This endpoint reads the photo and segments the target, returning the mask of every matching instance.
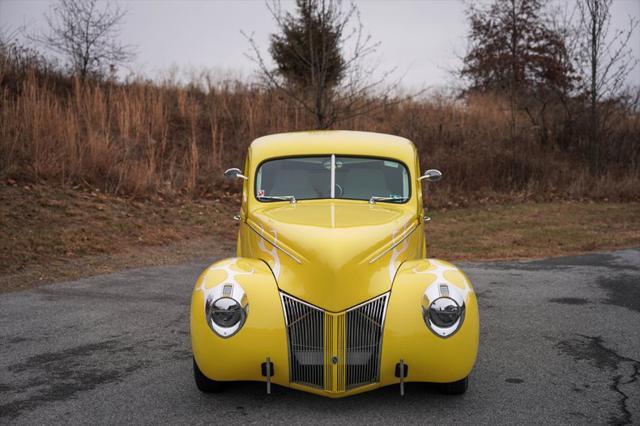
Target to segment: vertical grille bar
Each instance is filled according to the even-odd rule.
[[[324,324],[325,332],[325,342],[324,361],[325,371],[324,386],[325,390],[332,390],[333,386],[333,376],[334,364],[332,363],[333,351],[333,330],[334,316],[325,314],[325,320]]]
[[[338,359],[337,370],[337,391],[340,392],[345,390],[345,366],[346,362],[345,343],[345,316],[346,315],[342,314],[337,317],[337,355]]]

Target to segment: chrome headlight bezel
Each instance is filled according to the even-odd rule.
[[[427,328],[437,336],[441,338],[447,338],[455,334],[461,327],[464,321],[466,308],[465,307],[464,298],[460,290],[455,286],[445,283],[435,283],[428,287],[424,293],[422,303],[422,316]]]
[[[243,288],[237,284],[229,283],[223,283],[211,289],[205,302],[205,320],[212,331],[222,338],[228,338],[234,335],[240,331],[245,323],[248,315],[248,300],[245,292]]]

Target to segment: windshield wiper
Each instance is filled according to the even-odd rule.
[[[263,195],[258,197],[260,199],[278,200],[285,201],[289,200],[291,204],[295,204],[296,200],[294,196],[292,195],[281,195],[283,196],[275,195]]]
[[[378,196],[372,195],[368,202],[371,204],[375,204],[376,201],[396,201],[400,200],[404,201],[408,199],[408,197],[400,196],[392,196],[388,197]]]

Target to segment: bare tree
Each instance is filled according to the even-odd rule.
[[[577,28],[578,40],[576,59],[583,76],[584,85],[582,90],[589,100],[590,127],[589,132],[589,164],[591,173],[595,174],[599,172],[601,158],[600,147],[608,126],[609,114],[613,109],[607,107],[622,93],[628,74],[638,65],[638,60],[633,57],[629,43],[634,32],[638,25],[638,19],[629,18],[628,28],[611,30],[611,14],[610,7],[613,0],[582,0],[578,2],[579,20]]]
[[[277,32],[270,37],[270,54],[276,65],[275,70],[269,67],[253,36],[243,33],[248,40],[252,51],[250,58],[257,63],[260,75],[268,87],[281,91],[314,116],[317,129],[326,129],[341,121],[369,113],[392,103],[391,98],[400,83],[401,77],[389,82],[397,69],[377,73],[377,65],[368,66],[367,61],[377,50],[379,43],[373,41],[370,35],[365,34],[357,6],[352,3],[345,8],[341,0],[297,0],[295,13],[286,12],[278,0],[271,0],[267,6],[277,26]]]
[[[90,75],[103,76],[110,68],[128,62],[136,55],[131,46],[121,44],[118,40],[121,22],[126,14],[125,10],[115,3],[105,1],[100,8],[97,0],[59,0],[45,16],[49,29],[49,33],[32,36],[32,39],[42,44],[49,49],[64,56],[67,60],[73,72],[83,79]]]

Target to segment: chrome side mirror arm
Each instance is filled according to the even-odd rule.
[[[433,169],[428,169],[422,176],[418,178],[419,181],[423,180],[423,179],[429,182],[436,182],[442,179],[442,174],[439,170]]]
[[[224,173],[225,178],[230,179],[235,179],[239,178],[244,180],[248,180],[247,176],[243,175],[241,170],[237,168],[228,168]]]

